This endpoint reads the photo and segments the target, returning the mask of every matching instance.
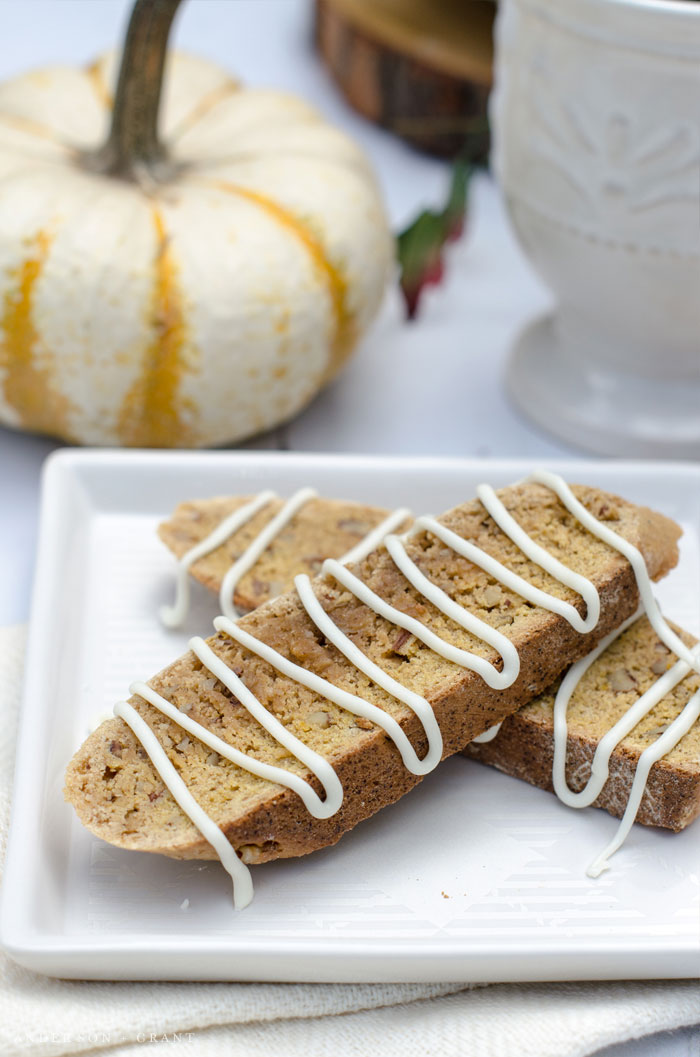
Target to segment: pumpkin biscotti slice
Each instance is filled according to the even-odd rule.
[[[270,491],[254,496],[219,497],[182,502],[158,530],[159,537],[180,561],[182,574],[187,572],[211,591],[221,594],[226,579],[237,562],[243,567],[221,600],[221,611],[226,612],[230,605],[241,611],[249,611],[292,588],[295,575],[301,572],[316,574],[326,558],[341,558],[367,542],[370,551],[376,529],[384,525],[386,532],[409,525],[408,510],[398,510],[393,517],[389,510],[356,502],[318,497],[311,489],[302,489],[285,502]],[[204,552],[195,557],[194,548]]]
[[[122,711],[144,721],[164,751],[159,772],[128,724],[121,717],[107,721],[90,736],[68,766],[65,793],[83,823],[96,835],[118,846],[183,858],[215,858],[217,852],[176,802],[160,774],[169,767],[245,863],[304,854],[333,843],[363,819],[402,796],[419,781],[424,757],[450,755],[551,685],[564,669],[637,610],[640,595],[628,559],[586,530],[549,486],[526,481],[497,493],[505,513],[555,559],[588,581],[593,630],[581,632],[587,605],[579,591],[554,578],[514,543],[479,501],[468,502],[409,534],[404,546],[380,547],[349,570],[392,611],[376,612],[333,576],[297,580],[297,590],[269,602],[207,641],[192,640],[192,650],[149,681]],[[639,549],[652,579],[664,575],[677,561],[678,526],[661,515],[588,487],[576,487],[570,498]],[[224,743],[291,778],[276,782],[230,762],[210,746]],[[342,801],[325,817],[313,817],[306,805],[323,789],[317,774],[324,778],[327,804],[342,786]],[[433,602],[435,588],[465,617],[461,622]],[[448,659],[449,652],[468,651],[480,673]],[[362,704],[358,715],[328,699],[339,694]],[[189,720],[204,728],[209,744],[182,729]],[[358,652],[361,672],[330,639]],[[316,596],[318,611],[311,620],[300,594]],[[520,670],[503,680],[515,650]],[[462,627],[466,619],[482,621],[478,634]],[[455,550],[459,543],[474,550],[470,561]],[[333,769],[330,779],[317,764],[320,757]],[[597,620],[590,592],[600,601]],[[160,710],[144,699],[143,693],[160,703]],[[310,792],[301,801],[299,782]],[[409,561],[396,564],[401,549]]]
[[[595,660],[581,678],[566,706],[567,735],[562,746],[563,780],[577,799],[591,780],[593,758],[604,736],[675,667],[676,658],[644,616],[633,623]],[[491,741],[469,744],[464,754],[531,784],[554,792],[555,700],[560,687],[559,683],[505,719]],[[677,743],[650,767],[635,822],[680,831],[700,816],[700,723],[697,719]],[[620,818],[626,811],[640,759],[684,712],[700,689],[700,674],[686,671],[617,744],[609,757],[609,777],[591,803]],[[696,643],[690,635],[674,628],[687,646]]]

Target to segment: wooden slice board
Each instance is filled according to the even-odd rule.
[[[365,116],[424,149],[447,157],[463,153],[473,160],[485,160],[488,152],[486,105],[492,79],[492,28],[496,5],[490,0],[316,0],[315,39],[324,61],[351,105]]]

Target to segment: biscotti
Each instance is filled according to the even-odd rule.
[[[254,862],[307,853],[337,840],[344,832],[409,790],[420,780],[420,768],[408,769],[411,752],[420,765],[435,746],[434,727],[415,710],[422,701],[438,727],[439,755],[449,755],[547,688],[560,673],[636,610],[640,596],[629,560],[584,529],[549,485],[524,483],[499,492],[505,516],[511,515],[531,540],[586,581],[601,608],[589,631],[576,630],[590,615],[579,591],[551,576],[505,534],[479,500],[462,505],[434,523],[417,524],[403,551],[416,574],[518,651],[519,672],[509,685],[497,685],[506,661],[495,647],[445,614],[400,572],[394,551],[378,548],[350,571],[406,623],[415,621],[443,639],[446,651],[467,651],[490,676],[455,664],[403,626],[373,610],[331,576],[320,576],[308,587],[329,627],[324,633],[296,592],[281,596],[210,639],[156,676],[142,691],[171,708],[177,723],[137,695],[126,708],[146,721],[194,798],[244,860]],[[66,793],[82,821],[96,834],[120,846],[186,858],[213,858],[215,850],[179,807],[128,724],[117,718],[102,725],[76,754],[67,772]],[[329,764],[343,791],[341,804],[327,817],[313,817],[296,791],[234,765],[182,730],[185,716],[240,751],[305,783],[317,800],[322,787],[311,766],[269,733],[240,701],[250,695],[268,718]],[[590,488],[578,487],[570,499],[640,550],[650,576],[657,579],[676,563],[678,527],[663,516]],[[387,719],[384,726],[335,703],[281,670],[285,665],[357,699]],[[329,638],[337,632],[401,690],[403,701],[353,665]],[[505,565],[505,578],[521,575],[517,590],[474,561]],[[561,613],[525,597],[526,580],[534,591],[542,590]],[[460,542],[483,556],[468,561],[452,548]],[[257,647],[280,659],[276,665],[250,652]],[[248,649],[234,640],[233,635],[250,636]]]
[[[310,489],[302,489],[285,502],[270,491],[254,496],[219,497],[181,503],[170,518],[159,526],[158,535],[179,560],[186,562],[186,571],[206,587],[220,595],[226,578],[239,562],[243,567],[221,599],[221,612],[230,612],[230,604],[242,612],[247,612],[292,588],[294,576],[301,572],[315,575],[326,558],[341,558],[367,540],[367,550],[372,549],[375,529],[385,523],[387,532],[409,524],[408,512],[399,510],[394,517],[388,510],[355,502],[321,498]],[[194,548],[204,552],[198,557]]]
[[[676,659],[659,637],[645,616],[621,634],[587,670],[574,691],[566,709],[567,732],[565,755],[565,781],[571,792],[580,793],[591,779],[591,766],[596,750],[609,731],[673,666]],[[494,738],[481,744],[470,743],[464,754],[541,788],[553,791],[554,731],[554,707],[558,684],[504,720]],[[696,722],[678,743],[651,767],[636,818],[638,823],[681,830],[700,815],[700,722]],[[666,693],[617,745],[610,756],[609,775],[593,804],[620,818],[625,813],[640,758],[681,714],[700,687],[700,675],[692,671]],[[686,633],[678,632],[688,646],[696,641]]]

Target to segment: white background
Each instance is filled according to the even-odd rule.
[[[577,454],[531,427],[506,403],[501,383],[512,341],[525,322],[545,310],[550,298],[514,244],[496,187],[484,174],[473,181],[467,233],[449,252],[446,283],[426,294],[418,322],[404,324],[400,302],[393,290],[374,329],[344,373],[293,423],[247,445],[308,451],[340,451],[534,457],[540,459]],[[421,155],[352,114],[313,55],[309,5],[303,0],[188,0],[175,27],[176,42],[221,63],[250,83],[288,88],[313,101],[333,121],[349,130],[368,150],[379,175],[393,226],[397,231],[422,208],[443,203],[449,178],[445,164]],[[0,0],[0,78],[4,78],[34,66],[62,62],[83,64],[119,39],[128,7],[124,0]],[[27,619],[34,554],[40,466],[55,442],[0,429],[0,625]],[[699,1057],[698,1034],[690,1031],[607,1049],[604,1057]]]

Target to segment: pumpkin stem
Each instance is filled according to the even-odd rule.
[[[159,105],[170,29],[181,0],[135,0],[124,44],[109,134],[106,142],[88,161],[89,166],[105,174],[142,181],[144,176],[157,179],[166,162],[166,151],[158,136]]]

